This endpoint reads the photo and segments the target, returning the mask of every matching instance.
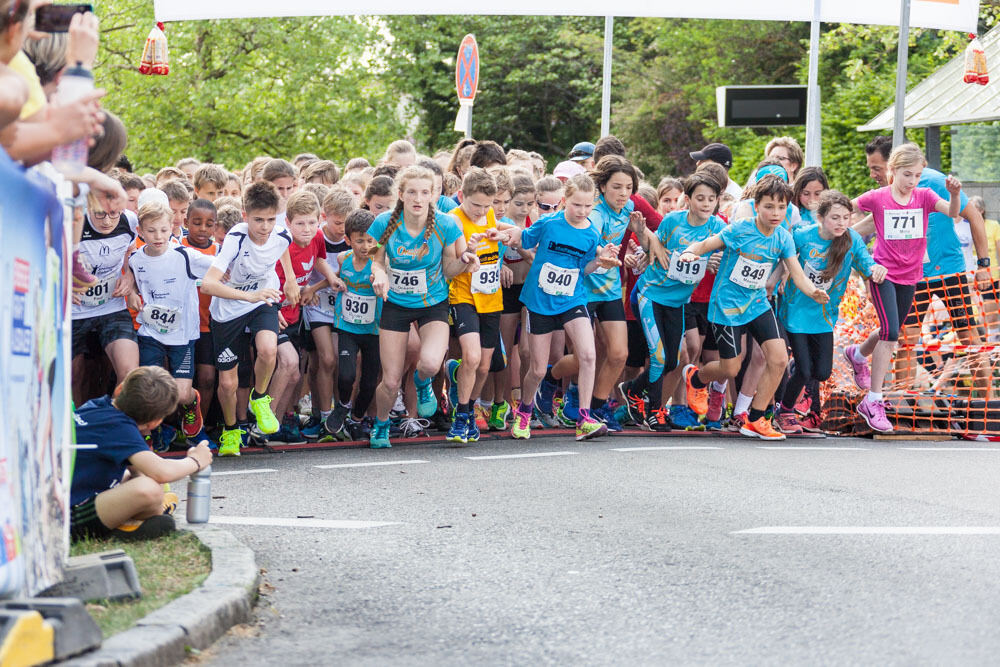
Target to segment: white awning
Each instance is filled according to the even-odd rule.
[[[992,71],[991,81],[986,85],[964,83],[964,52],[937,70],[906,94],[904,127],[916,128],[1000,120],[1000,28],[994,28],[980,38],[986,54],[987,64]],[[867,124],[857,127],[859,132],[891,129],[894,125],[894,106],[889,106]]]

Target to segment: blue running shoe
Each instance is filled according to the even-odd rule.
[[[670,411],[670,420],[674,427],[678,429],[689,430],[704,430],[705,426],[700,422],[696,413],[686,405],[681,405],[677,406],[671,406]]]
[[[553,401],[558,385],[543,378],[536,394],[536,400],[535,405],[542,413],[549,414],[553,414]]]
[[[578,389],[575,384],[570,384],[565,394],[562,409],[563,415],[568,419],[573,421],[574,425],[579,419],[579,398]]]
[[[454,419],[451,427],[446,437],[447,442],[468,443],[468,433],[470,421],[474,424],[474,420],[470,420],[470,413],[462,412],[457,412]]]
[[[593,417],[602,422],[607,426],[607,430],[610,431],[619,432],[623,430],[622,426],[615,418],[611,410],[609,410],[607,402],[605,404],[592,412]]]
[[[166,424],[161,424],[150,432],[146,439],[148,445],[154,452],[163,453],[169,450],[170,446],[176,438],[176,430]]]
[[[478,442],[481,436],[481,432],[476,422],[476,420],[473,415],[469,420],[466,436],[466,442],[471,443]]]
[[[390,424],[388,420],[384,421],[376,420],[370,435],[369,442],[371,448],[387,448],[391,447],[389,439],[389,428]]]
[[[454,412],[457,408],[459,401],[457,374],[457,370],[461,364],[461,360],[449,359],[445,362],[445,367],[449,383],[448,394],[449,407]]]
[[[413,372],[413,379],[417,394],[418,402],[417,411],[419,417],[428,418],[434,415],[437,410],[438,402],[433,390],[431,377],[422,382],[419,378],[418,370]]]
[[[193,445],[196,445],[202,441],[207,441],[208,445],[208,448],[214,452],[218,449],[218,444],[211,439],[206,430],[204,428],[195,436],[186,440]]]

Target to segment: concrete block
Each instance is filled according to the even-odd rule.
[[[198,649],[205,649],[235,625],[247,622],[252,618],[252,606],[245,593],[240,588],[222,588],[206,589],[200,588],[187,595],[177,599],[146,616],[137,623],[141,626],[165,626],[178,625],[186,632],[188,645]]]
[[[96,648],[101,645],[102,633],[79,599],[73,598],[31,598],[22,600],[11,600],[0,603],[5,609],[14,611],[21,610],[38,612],[54,630],[54,659],[59,660]]]
[[[108,639],[98,651],[71,660],[62,664],[75,667],[118,667],[125,665],[132,667],[167,667],[181,663],[186,659],[187,636],[179,625],[171,626],[138,626]]]
[[[137,598],[142,596],[141,586],[134,563],[130,557],[122,550],[114,550],[69,558],[64,574],[63,581],[46,590],[42,596],[71,597],[87,601],[100,600],[115,600]]]

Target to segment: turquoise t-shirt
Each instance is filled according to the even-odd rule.
[[[775,265],[781,260],[795,256],[795,247],[791,234],[781,226],[774,229],[770,235],[764,235],[758,228],[754,219],[745,219],[727,226],[719,235],[725,246],[722,260],[711,294],[708,317],[712,323],[729,326],[738,326],[750,322],[770,308],[767,298],[766,283]]]
[[[628,228],[629,217],[634,209],[634,203],[629,200],[619,213],[613,212],[602,194],[588,219],[601,233],[599,247],[609,244],[620,245]],[[600,268],[585,277],[585,285],[589,294],[588,301],[602,301],[621,300],[621,272],[616,268],[604,269]]]
[[[956,233],[954,221],[943,213],[931,212],[928,217],[927,240],[927,251],[924,258],[923,273],[924,278],[931,278],[964,272],[966,270],[964,257],[960,242]],[[942,172],[924,167],[917,187],[929,188],[945,201],[950,201],[950,194],[945,185],[946,177]],[[963,189],[960,193],[960,211],[965,209],[968,203],[968,198]]]
[[[339,276],[347,286],[347,292],[338,292],[335,307],[335,328],[352,333],[377,335],[382,306],[382,300],[377,297],[371,286],[372,278],[371,274],[372,260],[368,259],[364,267],[360,271],[355,268],[353,258],[354,250],[349,250],[345,255],[339,269]]]
[[[459,204],[452,199],[443,195],[441,195],[436,205],[437,210],[444,213],[448,213],[459,207]]]
[[[639,289],[651,300],[662,305],[677,307],[688,302],[694,290],[704,277],[707,269],[707,259],[712,253],[707,253],[697,262],[684,263],[677,260],[682,251],[692,244],[706,239],[721,232],[727,225],[719,216],[711,215],[704,224],[696,226],[689,224],[688,211],[675,211],[665,215],[656,232],[657,237],[663,245],[670,261],[667,270],[656,264],[651,264],[645,271],[640,279]]]
[[[844,259],[839,272],[831,281],[824,280],[821,276],[827,265],[827,255],[833,240],[825,240],[820,237],[820,224],[798,228],[793,234],[799,261],[806,275],[815,285],[829,294],[831,300],[826,304],[819,304],[807,296],[789,279],[786,283],[778,314],[788,331],[796,333],[819,333],[832,332],[839,316],[839,306],[847,287],[852,268],[866,277],[870,276],[874,262],[861,236],[851,228],[847,230],[851,240],[851,247]]]
[[[386,255],[389,272],[389,290],[387,300],[396,305],[409,308],[420,308],[440,303],[448,299],[448,282],[443,271],[442,260],[443,249],[464,235],[454,216],[435,211],[435,228],[429,240],[425,241],[423,231],[415,238],[406,230],[404,214],[400,214],[400,223],[386,243]],[[367,232],[378,241],[387,227],[392,211],[386,211],[375,218]],[[422,257],[418,253],[426,246],[430,249]]]
[[[564,212],[560,211],[535,222],[522,232],[522,247],[528,249],[537,247],[535,256],[521,292],[520,300],[532,312],[544,315],[556,315],[587,304],[591,296],[584,284],[584,271],[587,264],[595,258],[600,240],[600,230],[593,224],[584,229],[575,228],[566,221]]]

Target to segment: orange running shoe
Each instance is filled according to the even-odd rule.
[[[757,421],[745,423],[740,429],[740,433],[746,436],[759,438],[765,440],[782,440],[787,439],[785,435],[774,429],[770,420],[762,416]]]
[[[693,375],[699,371],[696,365],[689,364],[683,369],[682,374],[686,383],[686,396],[688,407],[700,416],[705,415],[708,410],[708,387],[699,388],[695,388],[692,383]]]

